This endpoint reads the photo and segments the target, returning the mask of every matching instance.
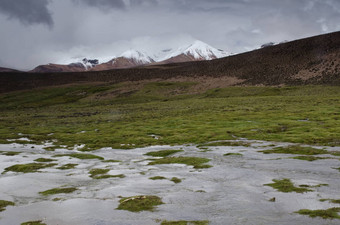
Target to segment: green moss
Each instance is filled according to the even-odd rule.
[[[154,161],[149,163],[149,165],[164,164],[184,164],[192,166],[197,169],[209,168],[212,166],[204,164],[210,161],[210,160],[205,158],[193,157],[166,157],[168,158],[163,158],[154,160]]]
[[[340,156],[340,152],[338,151],[330,151],[329,153],[332,155],[336,156]]]
[[[172,145],[194,143],[198,144],[227,139],[232,140],[235,136],[252,140],[265,140],[317,145],[339,146],[340,121],[338,108],[333,106],[340,104],[340,92],[338,86],[261,87],[231,87],[206,91],[197,94],[197,87],[190,91],[192,85],[177,82],[170,84],[152,84],[141,87],[131,87],[130,83],[123,83],[112,85],[71,85],[67,87],[51,87],[0,94],[0,109],[2,117],[0,132],[0,143],[8,143],[7,139],[17,139],[21,137],[17,133],[25,133],[31,139],[33,144],[40,144],[48,138],[58,140],[58,146],[72,146],[76,143],[86,144],[88,149],[96,149],[104,147],[121,148],[133,148],[154,145]],[[157,140],[147,135],[155,133],[162,137]],[[302,118],[309,118],[309,123],[298,121]],[[122,89],[127,90],[128,95],[120,93]],[[78,133],[85,129],[87,133]],[[54,135],[49,137],[50,132]]]
[[[147,196],[143,195],[141,196],[135,196],[131,197],[123,198],[119,201],[120,203],[117,209],[122,210],[127,210],[132,212],[149,211],[153,211],[155,207],[155,206],[159,205],[164,204],[161,199],[157,196]]]
[[[104,169],[94,168],[96,169],[91,169],[89,172],[91,178],[92,176],[92,178],[98,175],[102,175],[107,173],[111,170],[109,169]]]
[[[308,216],[313,218],[318,217],[320,217],[324,219],[340,219],[340,217],[338,213],[340,212],[340,208],[338,207],[334,207],[336,208],[331,208],[324,210],[316,210],[302,209],[298,211],[294,212],[304,215],[308,215]]]
[[[331,203],[338,204],[340,204],[340,199],[320,199],[321,202],[323,202],[327,201]]]
[[[295,159],[309,161],[313,161],[323,159],[328,159],[327,157],[323,157],[307,156],[295,156],[297,157],[292,157],[292,159]]]
[[[160,150],[162,151],[149,152],[144,155],[146,155],[156,157],[166,157],[170,155],[172,155],[179,152],[181,152],[184,150]]]
[[[278,147],[271,150],[266,150],[260,151],[258,152],[262,152],[266,154],[277,153],[286,154],[290,154],[309,155],[313,155],[324,154],[328,154],[328,151],[321,149],[317,149],[310,147],[302,147],[298,145],[292,145],[294,146],[282,147]]]
[[[337,169],[340,173],[340,167],[338,168],[334,168],[332,169]]]
[[[44,222],[43,224],[41,220],[37,221],[30,221],[22,223],[20,224],[23,225],[46,225]]]
[[[263,185],[268,186],[269,186],[275,189],[276,189],[281,192],[295,192],[300,193],[309,192],[313,191],[313,190],[306,188],[299,187],[295,187],[293,183],[288,179],[284,179],[280,180],[273,179],[273,182],[275,183],[265,184]]]
[[[50,162],[55,161],[57,160],[46,158],[40,158],[33,160],[36,162]]]
[[[62,157],[66,156],[80,159],[95,159],[104,160],[104,158],[96,155],[90,154],[89,154],[74,153],[70,154],[58,154],[53,157]]]
[[[20,154],[22,152],[1,152],[2,155],[9,156],[15,156]]]
[[[13,206],[16,204],[13,202],[4,200],[0,200],[0,212],[6,210],[4,209],[8,206]]]
[[[71,193],[79,189],[71,187],[69,188],[57,188],[51,189],[41,192],[38,193],[41,194],[45,196],[50,195],[52,195],[64,193]]]
[[[224,156],[243,156],[243,154],[239,153],[228,153],[224,154]]]
[[[161,176],[153,176],[155,177],[151,177],[148,179],[155,180],[162,180],[167,179],[165,177]]]
[[[103,160],[103,162],[109,163],[113,163],[122,162],[120,160],[116,160],[110,159],[112,160]]]
[[[176,177],[174,177],[170,180],[175,183],[179,183],[183,181],[182,180]]]
[[[186,221],[182,220],[180,221],[162,221],[161,225],[208,225],[209,223],[209,221]]]
[[[48,147],[44,147],[43,149],[47,151],[55,151],[55,149],[58,149],[62,147],[58,146],[50,146]]]
[[[220,142],[215,142],[207,144],[204,144],[204,146],[243,146],[247,147],[251,146],[251,144],[246,142],[238,141],[218,141]]]
[[[123,178],[126,176],[122,174],[114,175],[110,175],[106,174],[111,170],[109,169],[104,169],[94,168],[96,169],[91,169],[89,172],[91,178],[95,179],[99,179],[116,178]]]
[[[59,167],[57,167],[57,169],[64,170],[73,169],[79,164],[75,164],[69,163],[70,164],[65,164]]]
[[[93,177],[93,179],[101,179],[116,178],[125,178],[125,175],[123,174],[114,175],[110,175],[104,174],[106,175],[98,175]]]
[[[5,170],[4,173],[9,171],[16,172],[29,173],[36,172],[40,169],[42,169],[54,166],[58,164],[50,163],[52,164],[40,163],[29,163],[27,164],[18,164],[8,167],[3,170]]]

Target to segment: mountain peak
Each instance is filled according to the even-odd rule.
[[[141,64],[151,63],[155,61],[149,56],[145,53],[144,52],[132,49],[129,50],[121,54],[120,57],[124,57],[123,58],[135,60],[135,61],[140,63]]]
[[[219,50],[199,40],[195,40],[193,43],[188,46],[184,46],[179,48],[175,51],[171,52],[170,54],[165,57],[165,59],[168,59],[182,55],[184,55],[192,58],[195,60],[211,60],[213,59],[225,57],[229,55],[228,53],[222,50]]]

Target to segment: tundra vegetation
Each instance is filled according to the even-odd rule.
[[[338,207],[333,207],[335,208],[331,208],[324,210],[316,210],[302,209],[298,211],[294,212],[296,213],[304,215],[308,215],[308,216],[313,218],[318,217],[320,217],[324,219],[340,219],[340,215],[338,213],[340,212],[340,208]]]
[[[308,189],[309,186],[307,185],[303,187],[295,187],[293,183],[288,179],[285,178],[280,180],[274,179],[273,180],[274,183],[264,184],[265,186],[269,186],[275,189],[276,189],[281,192],[295,192],[299,193],[310,192],[314,190]]]
[[[9,171],[16,172],[29,173],[38,172],[38,170],[46,168],[56,166],[54,165],[58,165],[54,163],[46,164],[48,163],[30,163],[26,164],[16,164],[12,166],[5,168],[3,173],[5,173]]]
[[[41,194],[45,196],[50,195],[52,195],[64,193],[71,193],[79,189],[72,187],[68,187],[70,188],[55,188],[44,191],[43,192],[39,192],[39,194]]]
[[[210,165],[204,164],[210,161],[209,159],[196,157],[166,157],[164,158],[156,159],[149,163],[149,165],[166,164],[185,164],[191,166],[192,166],[196,169],[201,169],[213,167]]]
[[[29,138],[32,144],[40,144],[45,141],[52,141],[55,147],[62,146],[73,148],[75,144],[85,144],[86,150],[93,150],[104,147],[121,148],[133,148],[153,145],[194,143],[199,144],[221,140],[232,140],[242,138],[318,145],[339,146],[340,120],[340,88],[336,86],[256,87],[232,87],[200,90],[198,83],[178,82],[152,82],[143,84],[130,83],[82,85],[52,87],[1,94],[0,99],[0,108],[2,115],[0,130],[0,142],[8,144],[10,139]],[[225,145],[246,144],[234,142],[224,142]],[[45,149],[54,150],[53,145]],[[151,135],[157,134],[158,139]]]
[[[8,206],[13,206],[16,204],[13,202],[4,200],[0,200],[0,212],[6,210],[4,209]]]
[[[182,220],[180,221],[162,221],[161,225],[208,225],[209,223],[209,221],[186,221]]]
[[[123,198],[119,201],[120,203],[117,209],[122,210],[127,210],[132,212],[149,211],[153,211],[157,205],[159,205],[164,204],[161,199],[157,196],[154,196],[142,195],[140,196],[136,196]]]
[[[47,225],[40,220],[38,221],[30,221],[22,223],[20,224],[23,225]]]

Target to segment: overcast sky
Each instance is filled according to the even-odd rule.
[[[238,53],[257,48],[263,43],[297,39],[301,38],[340,30],[340,0],[0,0],[0,67],[7,67],[25,70],[29,70],[40,64],[53,63],[67,63],[83,57],[96,58],[107,60],[119,55],[125,50],[136,49],[152,53],[156,52],[162,49],[175,48],[188,44],[197,39],[229,52]]]

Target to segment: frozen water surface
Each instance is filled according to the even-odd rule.
[[[318,200],[323,198],[340,199],[339,171],[333,168],[339,168],[339,157],[334,156],[330,159],[317,160],[312,162],[292,159],[286,154],[264,154],[257,151],[290,144],[259,141],[249,141],[251,147],[233,147],[225,146],[209,147],[208,151],[203,151],[194,145],[174,146],[155,146],[130,150],[119,150],[108,148],[90,152],[106,159],[120,160],[122,162],[104,162],[98,159],[84,160],[67,157],[52,157],[56,154],[78,152],[64,149],[60,149],[53,152],[43,150],[43,146],[36,145],[4,144],[0,145],[0,151],[14,151],[22,153],[14,156],[0,155],[0,172],[11,165],[31,163],[38,158],[53,158],[58,165],[50,168],[42,169],[35,173],[20,173],[8,172],[0,175],[0,199],[15,202],[16,206],[8,206],[5,211],[0,212],[0,224],[16,225],[26,221],[40,220],[49,225],[109,225],[114,224],[125,225],[144,225],[160,224],[160,220],[208,220],[212,224],[339,224],[339,220],[326,220],[300,215],[293,212],[302,209],[327,209],[338,205]],[[148,165],[150,157],[143,154],[152,151],[157,151],[167,149],[184,149],[174,156],[189,156],[209,158],[212,168],[198,170],[182,164]],[[154,212],[145,211],[137,213],[117,209],[121,196],[127,197],[136,195],[158,195],[165,204],[158,206]],[[272,183],[272,179],[282,179],[289,178],[296,185],[306,184],[310,185],[327,184],[329,185],[313,188],[314,192],[300,193],[283,193],[263,184]],[[110,175],[124,174],[126,178],[93,179],[89,177],[89,170],[94,168],[108,168]],[[42,196],[39,192],[58,187],[75,187],[79,189],[73,193]],[[79,164],[73,169],[61,170],[56,168],[69,163]],[[181,183],[176,184],[170,180],[173,176],[182,179]],[[154,176],[164,176],[167,180],[149,180]],[[244,156],[222,156],[226,153],[240,153]],[[340,151],[340,148],[327,147],[328,150]],[[269,199],[276,197],[276,201],[270,203]],[[59,197],[58,201],[52,200]]]

